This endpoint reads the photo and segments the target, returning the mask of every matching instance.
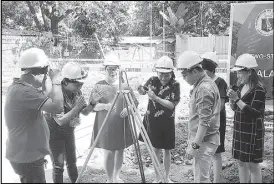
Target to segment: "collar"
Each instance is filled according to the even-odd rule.
[[[203,73],[194,84],[194,89],[202,80],[203,79],[207,77],[206,73]]]

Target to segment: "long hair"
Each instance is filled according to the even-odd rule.
[[[255,88],[256,85],[258,85],[265,89],[266,91],[266,88],[262,80],[258,75],[259,74],[257,74],[255,69],[250,69],[251,74],[249,78],[249,83],[251,87],[251,88]]]

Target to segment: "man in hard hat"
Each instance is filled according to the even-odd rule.
[[[81,66],[74,62],[67,62],[63,67],[61,73],[61,83],[58,83],[62,89],[63,97],[63,103],[64,111],[59,114],[55,114],[45,113],[45,117],[47,121],[50,131],[50,138],[49,145],[50,143],[51,156],[53,167],[53,183],[63,183],[64,161],[66,160],[67,169],[69,177],[72,183],[76,183],[75,182],[78,176],[78,172],[76,162],[76,151],[75,138],[74,131],[76,126],[80,124],[79,116],[81,112],[84,115],[86,115],[94,109],[91,106],[87,105],[81,91],[84,81],[88,76]]]
[[[225,103],[228,102],[227,91],[227,84],[224,79],[223,79],[215,74],[216,67],[219,65],[219,60],[215,52],[206,52],[201,56],[203,59],[202,63],[202,67],[210,78],[215,82],[219,90],[220,95],[221,99],[220,123],[220,129],[219,127],[220,135],[220,144],[217,149],[216,152],[213,157],[213,170],[214,178],[213,182],[216,183],[220,183],[220,180],[222,168],[222,152],[225,152],[225,147],[224,143],[225,143],[226,121],[226,116]]]
[[[44,111],[51,113],[59,113],[63,110],[62,103],[62,96],[60,92],[60,88],[57,84],[59,78],[51,71],[48,73],[51,80],[52,86],[50,86],[51,90],[45,85],[47,79],[49,60],[43,50],[36,48],[31,48],[22,52],[18,62],[19,67],[23,73],[20,78],[14,78],[13,82],[7,91],[4,109],[5,117],[5,121],[8,131],[7,145],[6,152],[6,157],[10,162],[16,174],[18,174],[22,183],[46,183],[44,168],[45,156],[50,154],[49,143],[49,129],[42,113]]]
[[[216,85],[212,79],[208,76],[206,74],[201,65],[202,59],[199,54],[193,51],[185,51],[180,55],[178,59],[177,66],[186,82],[193,86],[190,99],[189,106],[188,139],[188,144],[187,153],[188,157],[193,156],[194,160],[194,182],[197,183],[210,182],[209,178],[209,174],[211,163],[212,156],[215,154],[217,148],[220,143],[219,129],[220,125],[220,115],[221,103],[219,91]]]
[[[170,180],[169,175],[171,160],[171,150],[175,148],[175,108],[180,100],[180,85],[175,79],[173,62],[172,59],[167,56],[163,56],[156,62],[155,68],[158,76],[153,76],[149,78],[145,85],[138,88],[138,92],[142,95],[147,94],[149,98],[149,104],[148,102],[147,112],[143,121],[143,123],[148,133],[149,138],[152,144],[158,160],[160,160],[161,151],[163,151],[163,164],[165,168],[165,173],[169,183],[174,183]],[[155,179],[153,183],[160,183],[160,178],[159,174],[155,171]],[[143,141],[144,137],[140,136],[140,140]]]

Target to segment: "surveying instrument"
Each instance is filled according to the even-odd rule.
[[[152,162],[155,168],[155,172],[157,172],[161,178],[162,182],[166,183],[168,182],[165,176],[165,174],[161,168],[160,163],[153,149],[153,147],[144,126],[142,122],[142,118],[138,111],[131,94],[131,90],[122,90],[123,73],[124,74],[125,74],[127,85],[129,86],[126,72],[121,70],[119,72],[119,89],[116,94],[112,103],[111,107],[108,111],[106,116],[92,145],[89,152],[82,169],[75,183],[79,183],[88,163],[94,149],[99,139],[100,139],[101,133],[109,117],[109,116],[113,109],[120,94],[122,94],[124,99],[126,103],[125,104],[127,109],[128,117],[127,115],[129,126],[131,133],[136,154],[138,159],[138,163],[142,181],[144,183],[146,182],[145,179],[144,173],[141,156],[140,148],[139,146],[136,125],[137,125],[143,138],[144,142],[152,160]]]

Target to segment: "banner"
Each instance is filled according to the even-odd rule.
[[[253,55],[256,59],[258,66],[256,69],[258,75],[260,76],[267,88],[267,99],[273,99],[273,4],[272,0],[267,2],[238,3],[233,3],[231,6],[231,21],[230,48],[229,61],[230,59],[230,68],[233,68],[236,60],[241,54],[245,53],[249,53]],[[237,80],[236,73],[230,73],[230,85],[235,84]]]

